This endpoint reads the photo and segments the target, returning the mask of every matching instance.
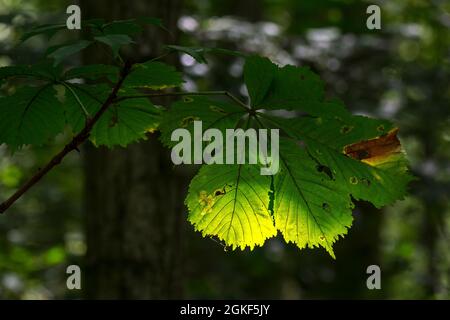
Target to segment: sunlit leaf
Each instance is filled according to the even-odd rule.
[[[299,248],[323,247],[334,258],[333,244],[346,234],[352,223],[353,200],[366,200],[378,207],[384,206],[404,197],[408,183],[412,180],[407,167],[407,161],[397,136],[397,129],[387,121],[351,115],[339,100],[324,100],[323,85],[318,76],[308,69],[291,66],[278,67],[265,58],[249,57],[246,62],[244,75],[252,107],[259,110],[252,113],[253,126],[260,129],[278,129],[281,133],[279,155],[280,159],[279,170],[272,179],[259,175],[259,166],[219,165],[204,166],[192,182],[186,201],[190,212],[189,219],[204,236],[216,236],[232,248],[261,245],[268,236],[276,233],[271,227],[280,231],[286,241],[295,243]],[[206,104],[190,100],[191,106],[202,105],[202,114],[194,107],[190,108],[185,102],[168,113],[168,123],[163,122],[163,141],[167,142],[170,132],[188,121],[201,120],[209,122],[208,127],[216,127],[214,115]],[[252,241],[250,227],[261,228],[257,223],[243,220],[253,212],[261,210],[261,202],[253,197],[253,188],[260,190],[255,193],[273,201],[267,207],[274,217],[266,216],[264,228],[271,231]],[[298,116],[291,117],[275,116],[271,110],[283,109],[299,111]],[[237,128],[237,120],[222,123],[221,130]],[[239,185],[243,173],[247,184]],[[249,170],[253,170],[252,179],[248,179]],[[243,195],[249,196],[244,204]],[[233,196],[232,190],[239,190]]]
[[[257,165],[204,165],[190,184],[189,193],[185,202],[189,209],[189,221],[205,236],[215,236],[233,248],[245,249],[248,245],[252,250],[255,246],[262,246],[266,239],[276,235],[276,230],[269,209],[269,196],[270,176],[261,176]]]

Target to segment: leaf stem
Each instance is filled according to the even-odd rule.
[[[68,84],[65,82],[58,82],[61,84],[70,91],[73,96],[79,105],[83,112],[87,121],[89,118],[90,120],[91,116],[86,108],[82,102],[79,97],[69,84]]]
[[[156,57],[151,59],[150,61],[153,62],[153,61],[157,61],[167,56],[172,52],[168,51],[167,51]]]
[[[236,97],[227,91],[201,91],[199,92],[167,92],[159,93],[141,94],[126,96],[122,96],[117,98],[114,102],[119,102],[125,100],[131,99],[146,98],[150,98],[170,96],[218,96],[222,95],[227,97],[243,108],[247,111],[251,110],[246,104]]]

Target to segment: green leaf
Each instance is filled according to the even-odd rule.
[[[106,24],[105,19],[97,18],[96,19],[92,19],[82,20],[82,27],[96,28],[101,29],[103,25],[105,25]]]
[[[234,249],[238,247],[244,249],[248,246],[252,249],[256,246],[261,246],[266,239],[277,235],[269,209],[269,199],[268,187],[270,183],[270,177],[260,175],[258,166],[246,165],[204,165],[190,184],[188,195],[185,202],[189,210],[188,220],[205,236],[216,236]]]
[[[134,65],[131,72],[125,80],[124,83],[124,87],[137,88],[142,88],[161,89],[181,86],[183,82],[181,73],[177,72],[174,67],[158,62],[149,61],[149,62]]]
[[[16,77],[21,78],[21,77],[38,79],[41,80],[47,80],[52,81],[59,78],[61,72],[61,68],[54,68],[51,64],[45,63],[40,64],[28,65],[19,65],[3,67],[0,68],[0,79],[4,79]]]
[[[63,107],[56,97],[56,93],[54,89],[51,85],[46,85],[42,87],[21,87],[14,95],[0,98],[0,144],[5,143],[13,149],[29,144],[36,145],[41,145],[45,143],[63,130],[65,123],[64,118]]]
[[[267,58],[262,58],[257,56],[253,56],[246,59],[244,70],[244,79],[251,99],[251,103],[253,107],[258,106],[264,99],[271,85],[275,75],[277,67]]]
[[[173,45],[168,45],[167,48],[173,51],[176,51],[184,53],[190,56],[195,59],[198,63],[202,63],[206,64],[207,62],[206,58],[205,57],[205,48],[193,47],[185,47]]]
[[[280,68],[263,58],[249,57],[246,61],[244,74],[252,104],[249,126],[262,129],[278,129],[281,133],[279,153],[280,158],[279,171],[272,179],[260,175],[259,165],[216,165],[204,166],[192,182],[186,200],[189,210],[189,219],[203,235],[217,236],[229,246],[243,248],[262,244],[264,240],[279,230],[287,242],[293,242],[300,248],[323,247],[334,258],[333,244],[346,234],[352,223],[353,200],[366,200],[378,207],[384,206],[404,197],[409,182],[413,179],[408,171],[407,159],[397,137],[397,129],[388,121],[350,115],[341,101],[324,99],[323,85],[318,76],[306,68],[289,66]],[[169,139],[174,129],[185,127],[192,133],[192,123],[196,120],[203,120],[203,128],[219,128],[221,132],[238,127],[240,119],[248,112],[236,110],[236,119],[229,107],[220,107],[225,118],[211,113],[210,100],[196,97],[174,104],[163,120],[161,126],[163,142],[169,146],[175,145]],[[245,218],[264,207],[263,202],[266,206],[264,230],[271,230],[252,240],[250,228],[260,229],[260,225]],[[273,115],[273,110],[298,110],[296,118],[286,118]],[[249,183],[240,186],[241,176]],[[253,198],[254,194],[264,196],[263,200]],[[273,217],[273,229],[268,219]],[[236,224],[235,216],[240,218]]]
[[[105,44],[110,47],[113,53],[113,57],[115,58],[118,56],[120,48],[125,45],[131,44],[135,42],[127,35],[121,34],[107,34],[109,35],[100,36],[96,36],[95,39],[97,41]]]
[[[318,102],[322,101],[324,92],[322,80],[307,67],[296,67],[288,65],[278,69],[275,73],[272,86],[265,99],[261,102],[261,106],[268,109],[301,110],[312,114],[316,114],[313,107],[310,106],[311,102]]]
[[[89,65],[78,67],[73,68],[67,71],[64,76],[64,79],[68,80],[70,79],[81,78],[91,80],[97,80],[105,77],[109,79],[110,81],[115,82],[117,81],[119,73],[119,69],[115,66],[98,64],[92,64],[94,65]]]
[[[293,242],[301,249],[306,247],[313,248],[319,246],[324,247],[331,256],[335,258],[332,245],[339,237],[345,235],[352,222],[351,210],[353,206],[349,194],[340,190],[339,184],[329,179],[316,169],[316,163],[310,158],[305,150],[301,148],[293,141],[282,139],[280,143],[281,162],[280,171],[275,177],[274,214],[276,228],[280,230],[287,242]]]
[[[297,67],[289,65],[280,68],[276,65],[266,58],[252,56],[247,58],[244,68],[244,75],[245,81],[251,100],[252,108],[256,109],[279,110],[289,110],[302,111],[314,116],[331,117],[339,116],[344,118],[351,115],[340,101],[334,100],[324,100],[324,86],[320,78],[307,67]]]
[[[54,60],[54,64],[55,66],[60,64],[64,59],[77,53],[81,51],[86,48],[92,44],[92,41],[82,40],[81,40],[74,43],[63,45],[53,49],[49,49],[49,52],[48,57],[53,58]]]
[[[182,99],[172,104],[170,110],[166,112],[160,125],[161,135],[160,139],[165,146],[172,147],[178,143],[171,140],[171,135],[174,130],[178,128],[185,128],[194,136],[194,121],[202,121],[203,131],[210,128],[214,128],[225,131],[228,128],[234,128],[245,113],[243,109],[236,105],[221,101],[216,101],[200,96],[187,96]]]
[[[139,34],[143,31],[143,26],[147,25],[151,25],[156,26],[162,29],[168,31],[163,25],[161,20],[156,18],[146,17],[142,17],[136,19],[118,20],[106,23],[103,19],[91,20],[86,21],[85,25],[91,28],[94,35],[126,35],[131,36]]]
[[[131,143],[142,139],[145,140],[147,133],[155,131],[159,124],[161,114],[161,110],[155,107],[147,98],[125,100],[111,106],[99,120],[95,125],[91,132],[90,139],[96,146],[104,145],[110,147],[119,145],[124,147]],[[91,116],[97,112],[110,93],[110,89],[104,85],[89,86],[85,85],[72,85],[73,90],[80,100]],[[85,126],[85,116],[77,101],[71,92],[66,90],[66,98],[65,105],[67,109],[66,114],[67,121],[72,127],[74,132],[78,132]]]
[[[126,20],[114,21],[110,23],[103,25],[102,29],[103,29],[104,34],[111,35],[115,34],[118,35],[126,35],[130,36],[138,34],[142,32],[142,27],[138,24],[136,23],[134,19],[129,19],[131,20]]]
[[[381,207],[404,197],[407,185],[412,179],[407,172],[407,161],[404,152],[399,149],[393,152],[366,159],[358,160],[344,154],[345,146],[375,138],[387,134],[395,129],[390,123],[384,120],[377,120],[359,116],[354,116],[345,120],[345,122],[339,119],[301,119],[296,121],[291,119],[282,119],[270,116],[271,121],[280,127],[292,137],[304,141],[310,157],[316,161],[316,167],[328,173],[339,186],[347,192],[351,194],[354,199],[370,201],[377,207]],[[372,152],[368,148],[366,153]]]
[[[66,24],[48,24],[44,25],[41,25],[33,28],[29,31],[23,34],[22,38],[21,36],[21,41],[23,42],[30,38],[35,36],[38,35],[44,35],[50,38],[56,33],[59,31],[66,29]]]

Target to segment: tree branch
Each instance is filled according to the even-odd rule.
[[[110,94],[97,113],[91,118],[87,120],[84,128],[57,154],[42,168],[32,177],[13,194],[13,195],[0,205],[0,214],[4,213],[9,208],[26,192],[51,170],[61,162],[67,154],[74,150],[77,150],[80,145],[87,140],[93,127],[100,118],[105,112],[116,100],[118,92],[131,69],[131,64],[126,63],[123,68],[119,79]]]

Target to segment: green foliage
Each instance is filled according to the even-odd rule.
[[[266,58],[251,57],[246,60],[244,71],[244,76],[250,97],[252,106],[257,106],[261,104],[265,97],[271,85],[276,71],[276,67],[270,60]]]
[[[62,104],[57,100],[55,89],[48,84],[42,87],[23,87],[17,90],[15,94],[6,97],[0,98],[0,143],[7,143],[13,150],[25,144],[39,145],[43,144],[63,130],[65,124]]]
[[[224,132],[228,128],[234,128],[238,122],[246,113],[243,109],[234,104],[222,101],[214,101],[206,97],[194,96],[196,97],[187,97],[172,104],[170,109],[164,116],[160,125],[161,135],[161,142],[168,147],[172,147],[178,143],[171,140],[172,131],[178,128],[185,128],[194,136],[194,126],[193,124],[195,120],[202,120],[203,130],[211,128],[215,128]]]
[[[57,67],[53,68],[46,62],[32,65],[21,65],[2,67],[0,69],[0,79],[17,78],[27,78],[45,80],[49,81],[56,80],[60,77],[61,69]]]
[[[60,31],[66,29],[66,25],[64,24],[46,24],[48,25],[44,25],[38,26],[23,34],[22,38],[20,40],[25,41],[32,37],[39,35],[44,35],[50,38],[55,34]]]
[[[316,170],[317,163],[309,156],[308,151],[303,148],[299,148],[296,142],[284,138],[280,142],[280,152],[282,159],[281,172],[275,176],[274,189],[274,215],[275,225],[281,232],[287,242],[293,242],[300,248],[321,246],[325,248],[334,259],[334,253],[331,245],[340,237],[347,233],[347,228],[351,227],[352,219],[351,210],[353,206],[349,194],[341,190],[342,186],[328,177],[323,173]],[[350,184],[347,180],[344,184]]]
[[[60,69],[47,65],[5,67],[0,69],[0,78],[25,77],[39,81],[40,86],[19,88],[15,94],[0,98],[0,111],[2,115],[0,122],[0,143],[7,143],[13,150],[27,144],[38,145],[46,143],[64,130],[65,125],[70,126],[74,134],[79,133],[84,126],[88,117],[95,115],[104,103],[111,91],[110,85],[105,83],[101,84],[84,85],[68,82],[73,79],[83,79],[89,81],[106,79],[106,82],[117,81],[119,70],[116,66],[108,65],[89,65],[70,69],[61,75]],[[117,145],[124,146],[140,139],[146,139],[146,134],[157,129],[161,115],[161,110],[153,105],[150,100],[141,98],[117,102],[112,105],[95,125],[90,135],[90,140],[96,145],[104,145],[110,147]],[[123,91],[124,94],[138,94],[132,87],[149,87],[156,89],[176,86],[182,83],[180,74],[173,68],[158,62],[150,62],[134,66]]]
[[[74,43],[58,46],[49,50],[48,53],[48,57],[54,59],[54,64],[55,66],[60,64],[64,59],[68,57],[76,54],[85,49],[93,43],[92,41],[82,40],[81,40]]]
[[[280,142],[280,171],[274,177],[273,185],[270,178],[258,176],[258,165],[204,165],[191,184],[186,202],[189,209],[189,220],[203,235],[216,236],[234,249],[262,245],[265,239],[276,234],[273,228],[279,230],[287,242],[293,242],[300,248],[322,246],[334,257],[332,245],[341,236],[345,235],[352,222],[353,199],[368,200],[378,207],[388,204],[404,196],[407,184],[411,179],[407,172],[406,160],[402,151],[382,154],[372,162],[359,160],[344,154],[344,146],[385,136],[394,128],[388,121],[350,115],[340,101],[325,101],[323,95],[323,85],[319,78],[307,68],[290,66],[279,68],[267,59],[254,56],[247,58],[244,70],[245,81],[252,102],[251,123],[255,128],[279,128],[283,135]],[[163,142],[170,146],[170,134],[176,127],[185,127],[192,131],[192,121],[201,119],[206,128],[213,127],[223,130],[242,127],[243,117],[247,112],[238,106],[232,106],[202,98],[190,97],[181,102],[175,103],[165,116],[161,126]],[[270,113],[277,109],[286,109],[300,112],[297,118],[283,118]],[[273,206],[269,206],[269,194],[273,194]]]
[[[188,220],[205,236],[212,235],[225,241],[227,245],[244,249],[248,245],[251,249],[256,245],[261,246],[267,238],[275,236],[277,232],[273,222],[269,208],[269,191],[267,187],[270,183],[270,177],[260,175],[259,168],[254,165],[204,165],[192,181],[186,203],[190,212]]]
[[[112,65],[107,65],[96,64],[92,65],[89,65],[78,67],[73,68],[67,71],[64,75],[65,80],[77,79],[78,78],[90,80],[98,80],[104,77],[108,78],[110,81],[115,82],[117,81],[119,73],[119,68]]]
[[[190,55],[199,62],[206,63],[205,53],[213,52],[245,56],[244,78],[250,98],[250,107],[229,95],[230,101],[226,102],[203,97],[208,93],[187,94],[164,112],[145,97],[149,89],[156,90],[178,87],[183,83],[182,75],[171,66],[154,60],[132,65],[125,76],[121,70],[126,69],[120,56],[120,47],[134,43],[131,37],[141,32],[143,24],[161,25],[157,19],[134,19],[108,23],[98,19],[85,22],[90,38],[48,49],[47,54],[55,63],[0,68],[0,79],[23,77],[36,82],[36,86],[21,87],[12,95],[0,98],[0,143],[5,143],[14,149],[26,144],[41,145],[69,126],[75,135],[83,130],[94,117],[100,116],[90,131],[89,139],[96,145],[124,146],[141,139],[146,139],[147,133],[160,129],[162,144],[172,148],[171,133],[178,128],[186,128],[192,133],[194,120],[202,120],[203,129],[216,128],[223,132],[227,129],[250,128],[279,129],[282,136],[280,142],[280,171],[273,177],[260,175],[261,165],[204,165],[192,181],[186,201],[189,212],[188,220],[205,236],[217,237],[233,248],[242,248],[260,246],[280,231],[286,241],[295,243],[299,248],[323,247],[334,258],[333,244],[340,237],[345,235],[352,222],[353,200],[367,200],[379,208],[405,196],[407,184],[411,179],[407,171],[407,161],[395,135],[397,129],[390,122],[351,115],[340,101],[324,99],[324,85],[319,76],[306,67],[277,66],[268,59],[220,49],[168,46],[169,52],[182,52]],[[62,72],[61,62],[66,58],[83,50],[95,42],[110,46],[114,65],[92,65],[77,67]],[[51,35],[61,29],[59,25],[33,29],[24,39],[40,34]],[[346,147],[363,145],[363,154],[352,155]],[[280,117],[280,110],[294,111],[295,118]],[[381,141],[389,142],[380,147]]]
[[[161,111],[157,108],[147,99],[142,98],[140,99],[125,100],[113,104],[100,119],[95,125],[91,132],[89,139],[97,146],[103,145],[110,147],[119,145],[124,147],[129,144],[140,139],[146,139],[146,133],[156,131],[160,120]],[[86,119],[84,112],[80,107],[79,100],[90,115],[94,115],[99,110],[109,94],[109,88],[105,85],[90,86],[86,85],[70,85],[71,90],[65,90],[65,96],[66,116],[68,124],[72,127],[74,133],[78,133],[84,127]]]
[[[373,138],[383,134],[392,128],[392,124],[386,121],[357,116],[349,116],[344,123],[342,119],[303,118],[296,121],[291,119],[283,119],[272,116],[267,118],[272,123],[284,129],[292,139],[300,139],[305,142],[309,156],[323,172],[328,172],[334,183],[356,200],[364,200],[369,201],[377,207],[383,206],[403,197],[406,192],[406,187],[411,178],[407,173],[407,163],[403,153],[395,153],[391,155],[386,155],[386,159],[380,159],[378,163],[371,164],[351,158],[342,153],[343,148],[356,142]]]
[[[85,49],[94,43],[99,43],[105,45],[110,48],[113,58],[119,57],[119,50],[124,46],[129,45],[134,43],[131,37],[142,32],[145,25],[152,25],[165,30],[160,19],[141,17],[143,18],[106,22],[101,19],[86,20],[82,24],[82,28],[88,31],[85,35],[86,39],[80,39],[74,42],[53,47],[48,50],[47,55],[54,60],[55,66],[61,63],[64,59],[77,53]],[[49,24],[47,25],[39,26],[32,29],[24,34],[21,39],[23,42],[35,36],[42,35],[51,38],[57,33],[61,31],[67,31],[66,24]]]
[[[125,81],[124,84],[125,87],[137,88],[141,88],[160,89],[168,88],[180,86],[183,82],[181,74],[172,67],[160,62],[149,61],[149,62],[134,65],[132,70],[130,74]]]
[[[109,35],[99,36],[95,37],[95,40],[105,44],[110,47],[113,53],[113,57],[115,58],[119,55],[119,51],[122,46],[134,43],[134,42],[128,35],[118,34],[107,34]]]

